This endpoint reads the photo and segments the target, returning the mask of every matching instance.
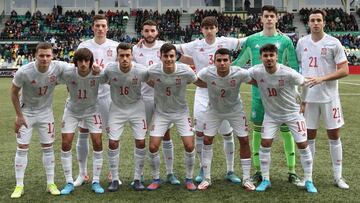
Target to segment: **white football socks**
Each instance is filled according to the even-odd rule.
[[[235,147],[234,142],[233,135],[232,133],[228,136],[224,136],[223,134],[223,149],[226,157],[227,171],[227,172],[234,171],[234,153]]]
[[[17,148],[15,156],[15,169],[16,185],[19,186],[24,186],[24,181],[23,183],[24,177],[24,176],[28,161],[28,149],[25,149]]]
[[[163,155],[166,167],[166,173],[169,174],[173,174],[173,163],[174,151],[173,144],[172,140],[169,140],[165,141],[165,139],[162,143],[163,153]]]
[[[79,171],[80,175],[84,176],[87,175],[87,158],[89,150],[89,133],[80,133],[79,131],[79,133],[76,146],[77,158],[79,166]]]
[[[43,154],[42,159],[45,170],[45,171],[47,178],[47,184],[53,184],[54,182],[54,177],[55,163],[55,159],[53,146],[49,146],[51,147],[43,147]]]
[[[270,154],[271,148],[260,146],[259,155],[261,171],[263,179],[264,180],[270,180],[269,169],[270,169],[271,159],[271,152]]]

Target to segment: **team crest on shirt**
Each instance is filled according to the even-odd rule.
[[[140,53],[139,56],[142,57],[143,57],[143,53]]]
[[[35,85],[36,84],[36,80],[32,80],[31,83],[31,84]]]
[[[111,80],[115,82],[117,81],[117,78],[115,77]]]
[[[279,79],[281,80],[278,80],[280,88],[281,86],[282,88],[285,84],[285,81],[283,79]]]
[[[236,85],[236,80],[234,79],[233,78],[230,82],[230,86],[233,87],[237,86]]]
[[[136,85],[138,82],[138,78],[136,77],[135,76],[132,80],[132,85]]]
[[[112,57],[113,53],[113,51],[109,48],[107,51],[107,55],[108,57]]]
[[[211,84],[216,86],[216,85],[215,81],[212,81]]]
[[[305,47],[303,51],[306,52],[309,50]]]
[[[264,83],[265,82],[263,78],[259,81],[262,83]]]
[[[56,80],[56,76],[55,75],[51,75],[49,79],[50,82],[55,82]]]
[[[204,52],[204,49],[202,48],[200,48],[199,52]]]
[[[160,78],[157,78],[156,82],[161,83],[161,82]]]
[[[90,86],[92,87],[96,85],[96,83],[95,79],[94,79],[90,81]]]
[[[76,85],[76,81],[73,80],[71,83],[73,84],[71,85]]]
[[[321,56],[325,56],[327,53],[327,47],[326,49],[325,47],[321,49]]]
[[[176,78],[176,84],[177,86],[181,85],[181,78]]]
[[[275,45],[279,50],[280,48],[280,43],[278,42],[276,42]]]

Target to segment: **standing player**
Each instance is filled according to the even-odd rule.
[[[226,119],[230,124],[230,125],[234,130],[234,134],[238,136],[240,147],[240,159],[243,172],[243,186],[248,190],[255,190],[255,187],[250,179],[251,159],[251,154],[248,136],[248,126],[241,99],[239,93],[241,83],[247,83],[251,81],[248,71],[231,65],[231,53],[228,49],[220,48],[215,52],[214,57],[215,65],[204,68],[198,73],[198,78],[207,84],[209,99],[209,104],[205,114],[204,141],[204,145],[202,149],[202,164],[204,172],[204,180],[198,185],[198,189],[203,190],[207,189],[211,182],[210,173],[213,154],[213,140],[222,122]]]
[[[297,85],[303,85],[305,81],[304,77],[292,69],[284,65],[277,63],[277,47],[273,44],[266,44],[260,48],[261,60],[264,64],[259,64],[249,69],[250,75],[256,82],[259,88],[261,98],[265,108],[264,124],[259,155],[262,175],[263,179],[261,183],[255,190],[259,192],[262,192],[271,187],[270,176],[269,172],[271,160],[270,152],[272,143],[280,126],[285,123],[289,128],[294,136],[294,139],[299,149],[301,162],[304,172],[305,186],[308,192],[312,193],[316,193],[317,191],[312,182],[312,171],[313,161],[310,149],[307,142],[305,118],[300,113],[300,105],[296,102],[297,94],[295,90]]]
[[[47,179],[47,191],[54,195],[59,195],[60,192],[54,182],[54,174],[55,162],[53,146],[55,135],[54,120],[52,106],[53,93],[56,84],[65,67],[70,66],[66,63],[57,61],[52,61],[53,54],[52,45],[48,43],[38,43],[35,55],[36,61],[23,66],[15,73],[11,90],[11,97],[16,113],[15,130],[17,142],[18,143],[15,158],[15,167],[16,187],[13,193],[11,194],[11,198],[20,198],[24,192],[24,176],[28,161],[28,151],[33,129],[37,129],[40,136],[40,141],[43,152],[43,162]],[[18,97],[21,91],[21,98]]]
[[[94,38],[85,41],[79,44],[78,49],[83,48],[87,48],[93,53],[94,59],[94,63],[98,64],[102,70],[107,63],[116,61],[116,48],[118,45],[118,43],[112,40],[105,38],[108,30],[108,22],[107,18],[101,15],[94,15],[93,20],[92,29],[94,34]],[[80,125],[79,134],[76,147],[77,151],[77,157],[79,165],[79,174],[75,182],[74,181],[74,186],[79,186],[88,181],[89,179],[87,171],[87,166],[88,144],[89,132],[87,128],[81,123]],[[103,126],[106,128],[109,111],[111,101],[110,94],[110,88],[108,84],[102,84],[99,88],[98,98],[97,105],[102,118]]]
[[[174,45],[166,43],[161,46],[160,51],[162,63],[155,64],[149,68],[149,79],[153,84],[154,88],[155,110],[152,122],[150,126],[150,140],[149,147],[153,181],[147,188],[149,190],[155,190],[160,187],[159,168],[160,163],[159,148],[162,138],[168,127],[173,123],[175,124],[182,139],[185,150],[185,161],[186,177],[185,182],[187,190],[196,190],[196,187],[192,181],[195,158],[195,152],[193,142],[194,140],[190,117],[186,100],[186,88],[188,84],[196,81],[197,77],[191,68],[183,64],[176,64],[176,49]]]
[[[324,13],[320,10],[314,10],[309,17],[309,25],[311,34],[300,39],[297,45],[297,52],[303,76],[310,77],[309,84],[315,86],[308,89],[308,93],[304,101],[305,109],[304,115],[306,120],[307,126],[308,140],[313,157],[315,156],[315,140],[320,116],[324,121],[328,136],[334,176],[334,181],[335,185],[342,189],[348,189],[349,187],[342,177],[342,146],[340,138],[340,127],[344,124],[344,120],[338,90],[338,79],[347,76],[349,72],[347,59],[341,44],[339,40],[326,34],[323,29],[325,25],[324,21],[325,17]]]
[[[157,63],[161,63],[160,56],[160,48],[165,42],[157,40],[159,34],[158,31],[156,21],[148,20],[143,23],[142,31],[141,32],[143,37],[142,44],[133,47],[133,57],[134,61],[148,67],[152,65]],[[163,155],[165,162],[166,169],[167,175],[167,181],[171,183],[177,185],[181,183],[174,174],[173,169],[173,157],[174,159],[173,143],[170,136],[170,128],[164,134],[162,147]],[[151,119],[154,113],[154,89],[145,83],[142,83],[142,94],[145,105],[146,115],[146,119],[147,123],[151,123]],[[179,59],[186,60],[190,60],[183,56]]]
[[[119,62],[113,62],[108,64],[105,69],[105,75],[108,79],[110,85],[110,89],[112,102],[110,107],[108,132],[109,136],[109,160],[110,170],[112,177],[112,182],[108,188],[109,191],[117,191],[119,187],[119,174],[118,176],[120,149],[119,144],[120,137],[124,129],[126,122],[130,123],[132,128],[135,141],[134,157],[135,163],[134,182],[133,186],[135,190],[143,190],[145,189],[144,185],[140,181],[143,170],[146,152],[145,145],[145,136],[147,129],[145,110],[145,105],[141,95],[141,83],[148,81],[148,72],[146,67],[136,63],[132,63],[132,48],[130,44],[120,43],[117,49],[117,54]]]
[[[218,30],[218,23],[215,17],[211,16],[212,17],[205,17],[201,23],[201,31],[204,35],[204,39],[199,39],[185,44],[177,45],[177,50],[181,53],[192,57],[196,68],[196,72],[198,72],[203,68],[214,64],[214,54],[217,49],[222,48],[226,48],[230,50],[236,50],[240,48],[242,42],[240,39],[225,37],[216,37]],[[203,135],[205,115],[208,103],[208,93],[206,88],[200,88],[198,87],[195,92],[194,113],[196,136],[196,150],[201,160],[201,152],[203,145]],[[241,181],[234,173],[234,142],[231,128],[228,122],[224,121],[219,129],[219,133],[223,135],[224,141],[224,151],[226,156],[227,170],[226,179],[234,183],[240,183]],[[203,170],[201,166],[199,175],[195,179],[195,181],[200,183],[203,178]]]
[[[261,21],[263,25],[263,30],[248,37],[243,46],[241,52],[236,60],[234,61],[234,65],[242,67],[250,60],[252,66],[254,65],[261,64],[259,49],[264,45],[269,43],[277,45],[278,50],[279,62],[293,68],[293,69],[298,70],[298,65],[296,57],[296,53],[291,39],[285,35],[277,32],[276,27],[276,23],[278,22],[277,11],[274,6],[266,5],[262,7],[262,12]],[[259,91],[256,86],[252,86],[252,108],[251,119],[254,125],[252,144],[252,151],[253,163],[257,171],[253,177],[253,182],[260,182],[261,180],[259,152],[261,137],[261,130],[264,117],[264,108],[261,100]],[[295,148],[293,136],[291,134],[289,129],[286,125],[282,125],[279,129],[284,140],[284,147],[288,168],[288,181],[295,184],[299,184],[300,180],[296,174],[295,167]]]
[[[92,190],[96,193],[104,193],[104,189],[101,187],[99,178],[100,176],[103,163],[102,146],[102,119],[96,105],[97,101],[99,85],[106,82],[105,78],[103,74],[99,76],[92,75],[90,67],[92,67],[93,61],[93,54],[88,48],[81,48],[76,51],[74,55],[74,63],[76,67],[70,70],[64,71],[61,77],[62,82],[66,84],[69,92],[69,97],[65,105],[64,113],[62,123],[62,140],[61,161],[67,185],[61,190],[61,194],[66,195],[70,194],[74,189],[74,183],[72,175],[72,156],[71,147],[76,128],[81,121],[89,128],[91,138],[93,145],[93,173]]]

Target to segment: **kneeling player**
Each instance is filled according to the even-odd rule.
[[[251,81],[248,71],[231,65],[230,51],[224,48],[220,48],[215,53],[215,66],[210,66],[201,70],[198,74],[199,79],[206,83],[209,97],[209,104],[205,115],[204,132],[204,144],[202,150],[202,164],[205,179],[198,185],[198,189],[203,190],[207,189],[211,182],[211,178],[210,173],[213,154],[213,140],[223,121],[228,121],[233,129],[233,131],[238,137],[240,145],[240,156],[243,173],[243,186],[248,190],[255,190],[255,187],[250,179],[251,159],[251,154],[248,136],[248,126],[241,99],[240,98],[239,91],[241,83],[247,83]]]
[[[267,44],[260,48],[261,59],[263,63],[255,66],[249,69],[250,75],[256,81],[260,91],[261,98],[265,108],[264,127],[263,131],[259,156],[260,158],[260,163],[263,179],[261,183],[256,189],[256,191],[262,192],[271,187],[269,171],[271,159],[270,152],[273,139],[275,136],[277,131],[282,124],[286,124],[290,128],[300,152],[301,163],[304,171],[305,186],[308,192],[312,193],[316,193],[317,191],[312,181],[312,175],[313,161],[310,149],[307,142],[307,137],[306,126],[304,117],[300,113],[300,107],[296,100],[297,95],[295,89],[297,85],[303,85],[305,81],[304,77],[292,69],[277,62],[277,47],[272,44]]]
[[[81,48],[76,51],[74,57],[74,61],[76,68],[64,72],[61,78],[63,82],[67,85],[69,92],[69,98],[68,98],[65,106],[62,124],[62,145],[61,160],[67,184],[65,186],[61,191],[61,194],[66,195],[70,194],[74,189],[74,183],[72,175],[72,161],[71,146],[75,131],[80,121],[84,121],[89,128],[90,133],[93,144],[93,173],[92,190],[96,193],[104,193],[104,190],[99,183],[99,178],[101,171],[103,162],[102,147],[102,123],[100,114],[96,106],[99,84],[102,84],[106,82],[104,75],[92,75],[90,67],[93,65],[93,56],[91,51],[86,48]]]

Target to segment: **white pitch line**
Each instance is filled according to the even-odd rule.
[[[358,83],[346,82],[342,82],[342,81],[339,83],[351,85],[360,86],[360,84]]]
[[[341,96],[360,96],[360,93],[343,93],[341,94],[339,95]]]

